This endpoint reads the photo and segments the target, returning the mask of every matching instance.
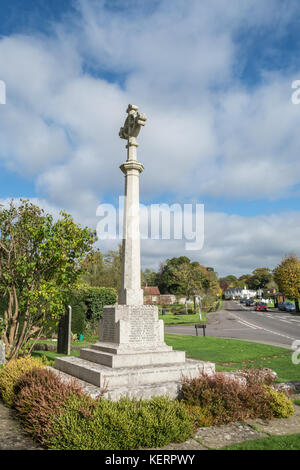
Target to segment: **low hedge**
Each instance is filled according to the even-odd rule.
[[[49,449],[64,450],[119,450],[164,446],[170,442],[181,442],[192,436],[194,428],[192,417],[183,403],[164,397],[157,397],[150,400],[132,400],[125,398],[115,402],[103,398],[93,399],[88,395],[84,394],[76,382],[66,383],[50,369],[42,369],[34,367],[26,373],[20,376],[18,380],[14,385],[12,403],[27,432],[36,440]]]
[[[93,287],[82,285],[70,294],[69,303],[72,308],[72,321],[71,328],[73,333],[78,334],[83,333],[87,330],[92,331],[97,328],[98,324],[103,312],[103,307],[107,305],[114,305],[117,300],[117,293],[115,289],[103,287]]]
[[[262,375],[260,370],[252,370],[244,371],[242,375],[233,379],[221,373],[216,373],[210,376],[203,374],[197,378],[189,379],[184,379],[182,387],[182,401],[192,409],[194,420],[197,424],[202,426],[227,424],[239,420],[245,420],[251,418],[259,418],[268,420],[274,417],[286,418],[290,416],[294,413],[293,403],[284,393],[274,390],[271,385],[274,379],[272,375]]]

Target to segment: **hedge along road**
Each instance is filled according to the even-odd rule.
[[[206,332],[206,336],[238,339],[259,342],[267,344],[279,346],[291,349],[292,343],[296,340],[300,340],[300,316],[296,316],[287,312],[283,312],[275,310],[271,310],[267,312],[255,312],[251,307],[247,308],[236,302],[232,301],[224,301],[222,309],[217,314],[209,314],[207,323]],[[195,329],[194,325],[185,326],[183,325],[170,326],[165,324],[165,332],[167,333],[191,335],[195,335]],[[198,334],[202,334],[202,330],[198,330]]]

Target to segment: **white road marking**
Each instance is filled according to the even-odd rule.
[[[247,322],[238,320],[239,323],[253,329],[257,329],[260,328],[252,325],[251,325]]]
[[[251,327],[254,329],[261,329],[269,333],[283,337],[289,339],[293,341],[297,339],[283,334],[281,333],[275,332],[273,331],[260,326],[251,324],[242,320],[241,318],[236,315],[233,316],[236,316],[238,322],[243,324],[244,322],[245,326]]]
[[[264,314],[260,312],[257,312],[257,315],[264,316],[270,318],[274,320],[276,320],[284,322],[291,324],[291,322],[293,322],[300,323],[300,320],[291,318],[288,316],[280,316],[269,314]]]

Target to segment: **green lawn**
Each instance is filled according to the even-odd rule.
[[[184,324],[191,324],[200,323],[200,320],[199,313],[193,314],[177,314],[177,315],[170,313],[166,313],[166,315],[159,315],[159,319],[163,320],[165,324],[169,325]],[[202,312],[202,322],[205,322],[207,319],[206,312]]]
[[[277,372],[279,381],[287,381],[300,380],[300,365],[294,365],[291,360],[291,352],[283,348],[257,343],[232,339],[197,336],[193,336],[166,334],[165,339],[167,344],[173,346],[174,349],[185,350],[188,357],[208,361],[215,362],[217,370],[222,371],[234,370],[242,368],[252,368],[267,367]]]
[[[165,340],[167,344],[178,350],[182,350],[186,351],[188,357],[206,361],[215,362],[217,371],[227,371],[245,368],[255,368],[266,367],[275,371],[278,375],[278,379],[280,382],[300,380],[300,364],[296,365],[292,363],[291,358],[292,351],[282,348],[263,344],[233,339],[217,338],[211,337],[165,334]],[[91,336],[82,341],[72,342],[72,348],[86,347],[93,343],[97,342],[97,336]],[[58,354],[54,351],[33,351],[32,355],[35,357],[45,356],[48,360],[52,362]],[[75,356],[79,356],[79,349],[72,349],[71,355]]]
[[[79,340],[73,341],[71,342],[71,346],[74,347],[86,347],[97,342],[98,340],[98,336],[96,335],[92,335],[88,336],[84,336],[84,339],[80,341]],[[56,345],[57,343],[51,340],[39,340],[38,343],[43,344],[47,344]]]
[[[218,450],[300,450],[300,434],[290,434],[292,435],[274,436],[268,437],[250,441],[247,441],[240,443],[224,447]]]
[[[82,341],[76,340],[78,341],[72,341],[71,346],[71,356],[79,356],[79,348],[82,348],[90,346],[92,344],[96,343],[98,340],[98,336],[88,336],[83,338],[85,339]],[[32,351],[32,354],[31,352],[32,357],[46,357],[48,361],[52,364],[54,363],[55,357],[59,357],[64,356],[63,354],[59,354],[55,351]],[[38,342],[40,343],[47,344],[56,344],[56,343],[50,340],[42,340]]]

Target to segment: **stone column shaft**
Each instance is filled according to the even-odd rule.
[[[125,196],[123,226],[123,244],[122,275],[121,288],[119,294],[119,304],[124,305],[143,305],[143,291],[141,287],[140,237],[139,176],[144,169],[143,165],[137,161],[137,146],[136,137],[138,134],[141,126],[143,126],[146,120],[146,116],[137,113],[137,106],[129,105],[127,110],[128,114],[124,127],[120,131],[120,137],[127,140],[127,160],[119,167],[125,176]]]

